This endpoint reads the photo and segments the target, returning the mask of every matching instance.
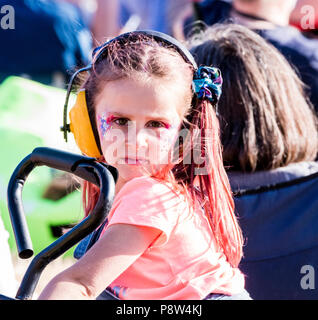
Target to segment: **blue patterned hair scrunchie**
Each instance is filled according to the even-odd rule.
[[[200,66],[194,75],[193,82],[193,87],[194,91],[199,99],[208,99],[211,103],[215,104],[219,101],[222,91],[222,79],[221,72],[218,68],[205,66]]]

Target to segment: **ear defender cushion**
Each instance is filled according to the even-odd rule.
[[[86,97],[85,90],[81,90],[78,94],[75,104],[70,111],[69,115],[70,119],[70,129],[74,136],[77,145],[84,155],[97,158],[102,156],[97,145],[89,114],[87,108]]]

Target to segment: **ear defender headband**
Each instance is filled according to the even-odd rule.
[[[213,103],[217,102],[221,93],[222,78],[219,69],[208,67],[202,67],[198,68],[194,58],[187,48],[175,39],[161,32],[146,30],[141,31],[136,31],[125,33],[108,41],[101,46],[94,49],[93,58],[98,51],[96,58],[94,59],[95,63],[103,56],[107,53],[107,48],[109,44],[115,41],[123,41],[134,35],[144,35],[149,36],[159,43],[161,42],[173,47],[183,58],[186,62],[191,64],[195,70],[194,79],[192,85],[193,90],[199,99],[208,99]],[[66,142],[68,132],[72,132],[74,136],[76,144],[84,155],[91,157],[98,158],[102,156],[100,141],[95,121],[88,112],[87,103],[87,99],[85,90],[81,90],[77,95],[76,101],[69,114],[70,124],[67,124],[67,113],[69,98],[73,87],[74,81],[79,74],[83,72],[89,72],[93,67],[93,63],[76,71],[72,76],[69,82],[64,106],[63,123],[62,131]]]

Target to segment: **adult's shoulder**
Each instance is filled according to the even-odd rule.
[[[279,49],[291,50],[300,55],[304,56],[313,57],[318,60],[318,39],[308,38],[302,34],[299,30],[292,26],[282,27],[277,26],[276,28],[272,29],[262,30],[258,32],[270,42],[274,44]]]
[[[293,181],[297,181],[300,179],[304,179],[313,175],[318,175],[318,161],[302,161],[304,162],[292,163],[287,166],[271,170],[258,171],[251,173],[245,173],[237,171],[229,171],[228,174],[229,180],[233,191],[236,192],[240,190],[253,190],[261,188],[267,186],[272,186],[280,184],[289,183]]]

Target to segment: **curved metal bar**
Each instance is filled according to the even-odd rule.
[[[106,218],[111,207],[115,192],[115,182],[117,178],[116,171],[112,168],[95,161],[95,159],[49,148],[37,148],[18,165],[11,178],[8,187],[8,206],[16,240],[20,258],[29,258],[33,253],[32,244],[27,225],[22,202],[22,192],[25,181],[32,170],[37,166],[44,165],[54,168],[72,173],[99,186],[100,190],[100,195],[97,204],[91,213],[81,222],[34,257],[25,274],[16,296],[17,299],[30,299],[38,282],[40,275],[47,264],[61,255],[97,228]]]

